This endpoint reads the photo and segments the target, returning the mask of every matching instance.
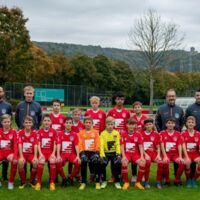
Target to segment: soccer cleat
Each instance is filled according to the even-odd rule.
[[[49,187],[50,191],[54,191],[55,189],[55,183],[51,182],[53,183],[50,183],[50,189]]]
[[[101,188],[104,189],[107,187],[107,181],[103,181],[101,185]]]
[[[21,189],[25,189],[24,188],[26,184],[22,184],[17,188]]]
[[[161,183],[160,182],[156,182],[156,186],[158,189],[162,189]]]
[[[125,190],[127,190],[130,186],[129,182],[125,182],[122,189]]]
[[[141,183],[140,182],[136,182],[135,184],[135,188],[142,190],[146,189],[141,185]]]
[[[145,183],[144,181],[144,186],[146,189],[150,189],[150,185],[148,181],[146,181]]]
[[[197,185],[195,180],[193,178],[191,182],[192,188],[198,188],[198,185]]]
[[[132,176],[131,181],[133,183],[135,183],[137,179],[137,176]]]
[[[122,188],[119,182],[115,183],[116,190],[117,189],[122,189]]]
[[[41,184],[39,183],[38,182],[35,186],[35,190],[38,191],[42,190],[41,189]]]
[[[165,182],[164,185],[164,187],[170,187],[170,182]]]
[[[8,182],[8,188],[9,190],[13,190],[14,188],[14,183],[10,182]]]
[[[96,190],[100,190],[101,188],[101,187],[100,183],[96,183]]]
[[[81,183],[80,188],[79,186],[79,190],[84,190],[86,186],[86,184],[85,183]]]
[[[35,188],[35,185],[34,184],[30,182],[29,185],[33,188]]]
[[[192,180],[190,178],[188,181],[187,179],[186,187],[188,188],[192,188]]]

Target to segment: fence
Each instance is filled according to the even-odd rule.
[[[35,88],[56,89],[63,89],[64,91],[64,101],[63,103],[67,106],[75,106],[88,105],[89,103],[89,99],[90,97],[95,95],[100,97],[103,106],[107,107],[111,106],[112,100],[111,102],[112,96],[112,92],[108,91],[98,91],[97,89],[91,88],[85,86],[77,85],[71,85],[51,84],[45,84],[33,83],[29,84],[16,82],[6,82],[4,86],[6,91],[6,97],[8,100],[11,99],[24,100],[23,89],[26,85],[31,85]],[[51,103],[47,102],[39,102],[43,105],[48,105]]]

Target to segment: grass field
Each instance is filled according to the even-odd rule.
[[[43,183],[41,191],[37,192],[35,190],[28,186],[23,190],[18,190],[19,182],[19,177],[17,173],[15,184],[15,187],[13,191],[9,191],[7,188],[7,182],[1,182],[4,184],[0,188],[0,200],[34,200],[87,200],[91,199],[100,200],[120,200],[122,199],[127,200],[131,200],[135,199],[140,200],[158,200],[163,199],[170,200],[174,199],[175,200],[182,200],[187,199],[191,200],[195,199],[195,200],[200,198],[200,188],[196,189],[187,189],[185,185],[185,175],[182,176],[183,182],[183,187],[179,188],[172,185],[168,188],[164,188],[159,191],[155,186],[156,167],[154,163],[151,168],[150,183],[152,187],[150,189],[143,191],[136,190],[133,186],[127,191],[117,190],[115,189],[113,184],[108,185],[106,189],[98,191],[95,190],[95,184],[89,183],[84,191],[78,191],[79,184],[78,183],[72,186],[66,188],[62,188],[59,182],[56,186],[56,191],[50,192],[49,190],[47,168],[45,168],[45,172],[43,178]],[[171,180],[173,180],[173,166],[171,166]],[[109,170],[109,166],[107,170],[108,174],[108,178],[110,175]],[[15,122],[13,122],[13,127],[16,127]],[[1,173],[1,165],[0,167],[0,175]],[[199,185],[200,187],[200,180]]]

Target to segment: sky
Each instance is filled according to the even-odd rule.
[[[200,0],[0,0],[0,5],[5,5],[9,7],[20,7],[23,11],[25,18],[28,18],[27,27],[30,33],[31,40],[38,41],[65,43],[88,45],[99,45],[103,47],[110,47],[128,49],[135,49],[130,44],[128,34],[135,23],[148,9],[153,9],[157,11],[164,22],[172,22],[177,24],[179,33],[181,35],[185,35],[183,46],[185,50],[190,50],[191,45],[198,51],[200,51]]]

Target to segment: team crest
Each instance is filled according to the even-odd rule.
[[[126,118],[126,113],[122,113],[122,117],[125,118]]]
[[[9,139],[13,139],[13,135],[10,134],[9,137]]]
[[[30,115],[32,116],[35,116],[35,111],[30,111]]]
[[[102,118],[102,114],[101,113],[98,115],[99,119],[101,119]]]
[[[95,134],[93,133],[91,133],[91,137],[94,138],[95,136]]]
[[[53,133],[51,131],[49,134],[49,137],[53,137]]]
[[[64,122],[63,119],[59,119],[59,123],[62,124]]]
[[[195,137],[194,140],[196,142],[200,141],[199,140],[198,137]]]
[[[176,143],[177,140],[177,137],[173,137],[173,139]]]
[[[2,114],[6,114],[6,109],[2,109]]]
[[[134,139],[134,142],[137,142],[138,140],[138,138],[136,136]]]
[[[154,137],[152,135],[150,138],[151,141],[154,141]]]
[[[178,114],[180,113],[175,113],[175,118],[177,118],[178,119],[180,115]]]
[[[70,141],[73,141],[74,139],[74,137],[72,136],[70,136]]]
[[[34,142],[34,138],[32,136],[30,139],[30,142]]]

